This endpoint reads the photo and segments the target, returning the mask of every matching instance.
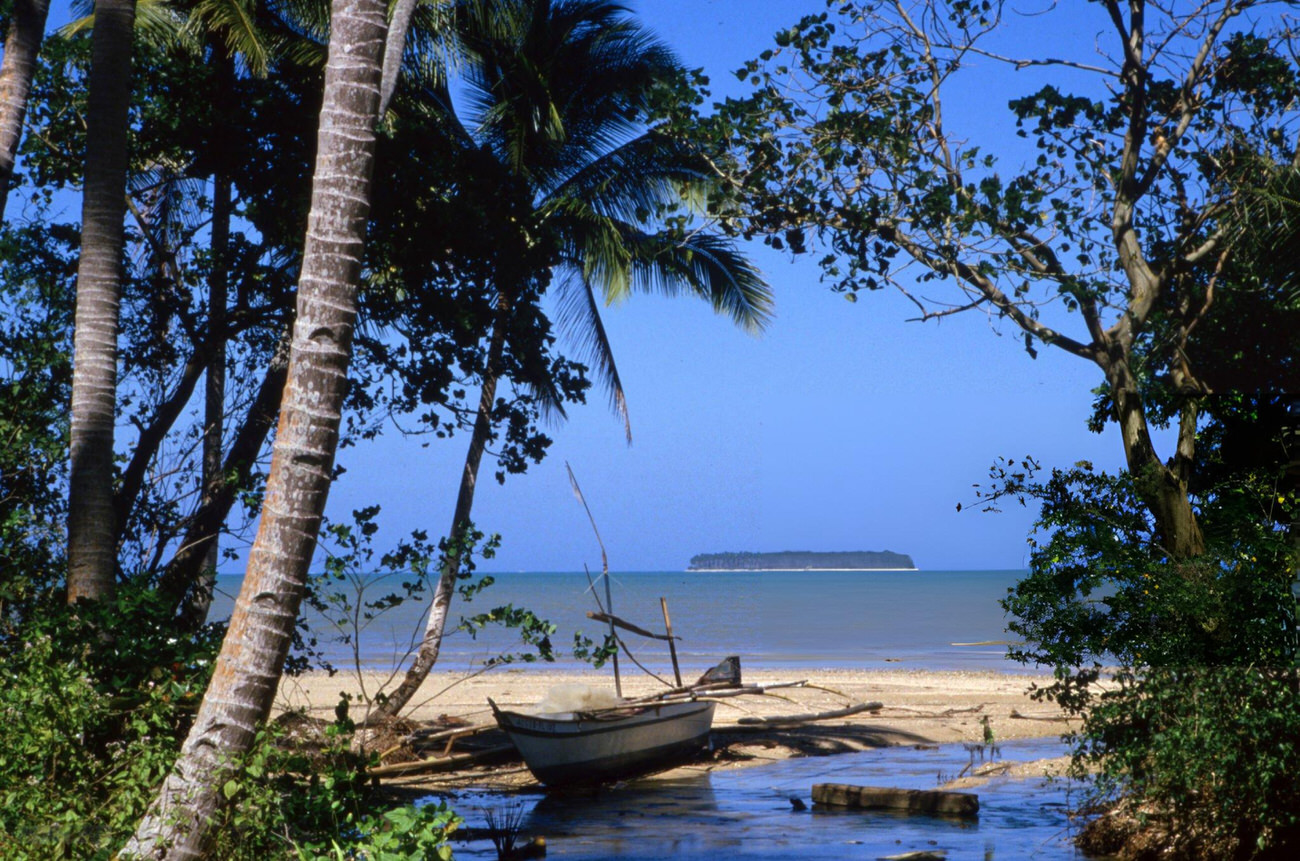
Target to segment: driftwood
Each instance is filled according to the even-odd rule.
[[[380,777],[414,773],[435,773],[456,770],[460,768],[488,763],[518,756],[513,743],[475,752],[372,767],[365,772],[368,777]]]
[[[767,692],[774,690],[793,687],[804,687],[807,681],[801,681],[776,683],[765,685],[753,685],[735,686],[728,682],[707,683],[672,689],[668,691],[625,700],[618,705],[594,709],[582,710],[586,714],[595,714],[620,711],[628,709],[666,703],[673,703],[685,700],[709,700],[751,695],[765,695],[778,696]]]
[[[860,809],[880,809],[899,810],[916,813],[939,814],[957,816],[978,816],[979,805],[978,795],[971,793],[936,790],[908,790],[891,788],[859,786],[844,784],[817,784],[812,787],[812,798],[815,804]]]
[[[877,701],[854,705],[846,708],[824,712],[765,717],[743,717],[737,720],[739,725],[748,726],[758,726],[770,728],[845,717],[867,711],[877,711],[883,708],[883,703]]]
[[[408,745],[416,743],[428,743],[446,740],[446,744],[442,756],[448,755],[454,742],[459,739],[499,728],[494,722],[490,724],[479,724],[440,730],[427,728],[414,730],[401,738],[396,744],[386,749],[379,754],[380,760]]]
[[[1066,722],[1078,719],[1055,713],[1035,713],[1025,714],[1013,709],[1010,714],[1011,718],[1015,719],[1056,722]]]
[[[891,711],[902,711],[918,715],[924,717],[946,717],[959,714],[976,713],[983,711],[984,705],[980,704],[972,707],[958,708],[950,708],[940,712],[934,712],[900,706],[893,706],[889,707]]]
[[[596,621],[610,624],[647,638],[663,641],[670,640],[668,636],[651,632],[636,625],[611,614],[588,611],[587,617]],[[680,639],[679,636],[672,639]]]
[[[412,742],[416,741],[429,742],[472,735],[498,728],[496,723],[484,723],[439,730],[435,729],[418,729],[404,736],[403,742]]]

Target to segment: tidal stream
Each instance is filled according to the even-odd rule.
[[[522,817],[521,837],[542,836],[547,841],[547,858],[582,859],[871,859],[927,850],[955,859],[1083,859],[1069,841],[1074,829],[1066,811],[1079,801],[1079,788],[1061,780],[995,778],[974,790],[981,800],[978,820],[862,811],[813,811],[810,794],[813,783],[844,783],[927,790],[958,774],[973,755],[960,744],[929,748],[897,747],[824,757],[797,758],[757,767],[718,771],[686,780],[634,781],[577,794],[460,791],[448,797],[467,825],[481,830],[490,810],[498,819],[515,811]],[[1007,742],[1000,751],[1004,760],[1026,761],[1062,755],[1064,748],[1055,738]],[[457,859],[495,859],[496,851],[487,839],[454,842]],[[809,809],[797,812],[789,799],[799,798]]]

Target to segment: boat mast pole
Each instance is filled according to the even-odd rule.
[[[604,544],[601,538],[593,516],[582,492],[571,467],[566,460],[565,465],[573,492],[582,505],[587,514],[601,552],[602,562],[602,575],[605,581],[606,601],[606,612],[613,617],[612,597],[607,556]],[[609,639],[615,649],[612,660],[615,679],[616,695],[622,699],[621,684],[617,647],[618,642],[612,617],[609,626]],[[597,604],[599,600],[597,595]]]
[[[678,688],[683,686],[670,618],[665,597],[661,596],[660,600],[666,631],[675,681]]]
[[[620,699],[622,698],[619,662],[617,647],[617,640],[614,624],[612,620],[613,612],[611,587],[607,564],[602,544],[603,575],[605,579],[606,603],[611,619],[609,626],[609,637],[614,641],[616,649],[612,658],[615,682],[616,694]]]

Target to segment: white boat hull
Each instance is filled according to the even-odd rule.
[[[539,781],[548,785],[601,782],[663,768],[707,744],[716,703],[689,701],[638,706],[632,709],[594,714],[578,713],[532,715],[496,710],[497,721],[518,749],[525,763]]]

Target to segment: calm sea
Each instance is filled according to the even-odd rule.
[[[659,597],[667,599],[684,675],[696,674],[728,655],[740,655],[744,666],[755,668],[868,668],[973,669],[1021,672],[1033,669],[1005,660],[1005,645],[955,645],[1011,640],[999,601],[1024,572],[1017,571],[795,572],[628,572],[612,574],[614,613],[656,633],[664,629]],[[557,655],[556,667],[577,668],[570,651],[575,630],[599,640],[604,628],[584,615],[597,607],[583,572],[521,572],[493,574],[497,582],[469,603],[453,601],[450,621],[508,604],[525,607],[559,627],[552,639]],[[327,658],[338,667],[350,666],[355,654],[363,665],[381,670],[401,663],[423,632],[424,608],[407,602],[365,623],[356,637],[351,625],[339,630],[312,612],[307,617]],[[438,668],[448,670],[471,670],[496,656],[525,649],[514,632],[490,626],[475,637],[458,631],[445,639]],[[624,635],[634,655],[653,670],[670,672],[666,647],[660,642]],[[239,576],[221,575],[212,619],[227,618],[240,581]],[[365,596],[371,601],[391,592],[398,581],[377,580],[366,585]]]

